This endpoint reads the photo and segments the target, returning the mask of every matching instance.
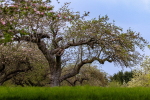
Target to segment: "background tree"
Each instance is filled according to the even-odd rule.
[[[110,62],[114,62],[115,64],[119,64],[123,67],[131,67],[135,65],[141,61],[142,56],[139,52],[135,51],[135,47],[138,47],[143,50],[144,46],[148,43],[141,37],[139,33],[136,33],[130,30],[130,29],[125,33],[122,32],[122,28],[120,28],[111,23],[108,23],[108,16],[100,17],[97,20],[95,19],[85,21],[83,17],[88,15],[89,13],[85,13],[81,19],[79,13],[70,12],[68,8],[68,2],[61,8],[57,12],[52,11],[53,6],[47,6],[44,2],[40,1],[26,1],[22,0],[22,2],[17,2],[12,6],[7,6],[1,7],[1,21],[0,28],[2,37],[1,41],[6,43],[11,41],[12,38],[14,42],[15,41],[25,41],[35,43],[38,47],[38,48],[43,54],[48,62],[50,70],[50,82],[51,86],[60,86],[61,82],[78,74],[81,68],[86,64],[92,63],[97,60],[100,64],[104,64],[106,61]],[[71,72],[64,74],[66,75],[61,76],[63,64],[64,61],[66,63],[67,60],[73,63],[76,63],[74,67]],[[66,22],[70,22],[71,27],[67,27]],[[48,46],[44,40],[45,37],[48,41]],[[66,31],[62,31],[63,28]],[[72,56],[69,58],[67,57]]]
[[[124,78],[126,84],[127,83],[133,78],[133,72],[131,70],[130,72],[126,71],[124,74]]]
[[[108,82],[108,80],[106,76],[106,73],[101,71],[96,67],[98,66],[93,66],[86,64],[88,65],[84,65],[81,69],[80,71],[76,76],[66,79],[66,81],[64,81],[60,84],[63,86],[64,85],[74,86],[79,85],[83,85],[98,86],[106,86]],[[71,71],[74,65],[70,65],[66,67],[65,67],[62,72],[62,76],[63,75]]]
[[[139,67],[134,67],[137,69],[133,71],[134,74],[132,79],[130,79],[132,80],[128,82],[128,87],[138,87],[136,86],[143,87],[149,87],[150,85],[150,60],[148,56],[147,56],[143,62],[141,63]]]
[[[50,82],[49,80],[45,81],[47,80],[45,79],[49,79],[49,70],[48,63],[45,58],[39,50],[35,46],[33,49],[34,44],[33,43],[31,48],[30,45],[31,44],[24,44],[23,42],[21,43],[16,45],[14,44],[9,44],[8,46],[0,45],[1,57],[0,63],[2,64],[0,67],[1,69],[0,74],[0,80],[1,86],[4,82],[4,85],[14,85],[29,86],[44,86]]]
[[[119,71],[118,73],[113,75],[114,76],[110,76],[110,82],[115,81],[119,82],[122,86],[124,81],[126,82],[124,83],[128,83],[131,79],[132,77],[133,79],[133,72],[132,71],[130,72],[127,71],[123,73],[123,71]]]
[[[29,57],[26,56],[28,55],[24,55],[24,57],[19,57],[19,53],[20,53],[18,50],[17,54],[13,52],[12,54],[13,48],[10,52],[8,49],[8,48],[1,45],[1,52],[0,56],[1,54],[0,65],[0,85],[1,85],[6,81],[10,79],[15,76],[21,72],[27,72],[25,71],[31,70],[32,66],[30,62],[29,61]],[[28,67],[23,67],[21,66],[25,65]],[[14,57],[12,58],[10,58],[10,55]],[[16,63],[11,63],[14,62]]]

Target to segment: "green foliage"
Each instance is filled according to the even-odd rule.
[[[76,84],[74,85],[77,86],[82,85],[97,86],[103,86],[103,87],[107,85],[108,81],[108,77],[107,79],[106,74],[107,73],[103,72],[96,67],[98,66],[93,66],[86,64],[88,65],[84,65],[81,69],[79,73],[80,74],[78,74],[75,76],[68,79],[70,82],[74,83],[75,80],[77,80]],[[74,65],[68,65],[70,66],[66,66],[64,69],[63,67],[62,75],[65,75],[63,74],[67,73],[73,69]],[[70,85],[67,81],[64,81],[60,84],[63,86],[69,85],[70,87]],[[81,82],[82,79],[85,79],[82,83]]]
[[[133,72],[132,71],[130,72],[126,71],[124,74],[122,71],[117,72],[119,73],[113,75],[113,76],[110,77],[111,81],[115,80],[116,81],[120,83],[122,86],[124,81],[126,82],[124,83],[128,83],[131,79],[132,77],[133,79]]]
[[[140,53],[132,53],[134,52],[136,47],[138,47],[141,49],[143,49],[147,44],[147,43],[143,38],[139,36],[139,33],[134,32],[130,29],[128,29],[126,33],[122,32],[122,28],[119,27],[114,24],[108,22],[109,19],[108,16],[102,17],[98,16],[100,17],[97,19],[96,18],[89,20],[82,20],[72,21],[71,23],[71,27],[67,30],[66,31],[67,34],[65,35],[66,37],[66,41],[70,41],[72,42],[74,41],[75,43],[81,40],[90,40],[90,38],[91,38],[96,41],[97,44],[92,43],[87,45],[87,49],[89,47],[93,48],[98,51],[103,52],[104,55],[109,55],[104,57],[112,58],[115,63],[117,63],[117,61],[120,65],[121,66],[131,67],[138,64],[138,63],[142,61],[141,58],[142,60],[143,55],[140,55]],[[141,43],[143,42],[144,44]],[[99,55],[98,53],[97,55]],[[101,64],[103,64],[102,62]]]
[[[29,58],[30,63],[32,67],[31,70],[23,72],[18,73],[13,77],[11,78],[2,85],[5,86],[14,86],[18,85],[23,86],[44,86],[49,85],[50,82],[49,77],[49,70],[48,63],[44,56],[42,54],[38,49],[38,48],[35,44],[31,44],[31,48],[30,45],[29,47],[30,43],[26,44],[28,43],[23,44],[19,43],[21,44],[9,44],[6,46],[2,45],[1,44],[0,49],[1,52],[0,57],[2,53],[4,55],[5,63],[5,70],[4,70],[6,74],[7,74],[12,71],[19,69],[23,69],[29,67],[25,64],[21,64],[20,66],[16,67],[20,62],[19,61],[23,59]],[[3,77],[0,76],[0,82]]]
[[[128,82],[128,87],[138,87],[136,86],[140,87],[138,86],[143,87],[150,87],[150,58],[147,56],[143,62],[141,63],[139,67],[134,67],[137,69],[133,71],[134,74],[132,79],[130,79],[132,80]]]
[[[110,82],[109,82],[107,86],[108,87],[121,87],[121,86],[120,82],[114,80]]]

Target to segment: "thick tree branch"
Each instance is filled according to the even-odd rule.
[[[59,37],[56,39],[56,43],[57,43],[63,39],[63,37]]]
[[[41,41],[42,38],[51,38],[46,34],[37,34],[37,37],[35,39],[31,36],[33,38],[31,38],[28,36],[24,36],[20,37],[16,35],[17,36],[13,39],[16,41],[21,41],[22,40],[30,42],[28,41],[30,41],[37,44],[39,49],[40,49],[48,61],[52,61],[55,62],[55,60],[53,56],[52,56],[50,52],[46,47],[46,46],[45,42]]]
[[[28,80],[29,84],[32,86],[41,86],[39,87],[43,86],[45,86],[39,82],[37,83],[33,83],[29,78]],[[26,83],[27,83],[27,82],[26,81]]]
[[[85,44],[89,45],[92,49],[95,42],[96,44],[96,40],[93,38],[92,38],[89,40],[79,41],[75,43],[68,42],[67,45],[63,46],[65,47],[62,47],[66,49],[72,46],[77,46]]]
[[[51,62],[51,61],[54,62],[55,62],[55,59],[51,53],[46,47],[46,45],[44,41],[39,41],[37,44],[39,49],[40,49],[46,58],[47,60]]]
[[[66,74],[60,78],[60,82],[62,82],[62,81],[67,79],[68,78],[72,77],[79,73],[81,67],[85,64],[91,63],[96,60],[99,61],[100,64],[104,64],[105,61],[111,62],[114,60],[110,60],[110,57],[108,57],[104,59],[100,59],[96,57],[93,57],[93,58],[89,60],[87,59],[84,60],[77,65],[74,69],[75,70],[71,70],[73,71],[71,72],[67,74]]]
[[[81,80],[79,81],[82,86],[83,81],[86,80],[90,80],[87,78],[81,78]]]
[[[26,41],[30,41],[34,43],[36,43],[42,39],[45,38],[50,38],[48,34],[45,34],[39,33],[37,34],[33,34],[30,36],[23,36],[19,37],[18,35],[14,35],[17,37],[14,37],[14,41],[22,41],[22,40]],[[31,37],[31,38],[30,39],[30,37]]]
[[[79,78],[75,79],[72,83],[70,80],[66,79],[66,80],[71,86],[75,86],[77,81],[79,81],[81,85],[82,85],[82,84],[84,80],[88,80],[88,78],[82,78],[80,79]]]
[[[66,80],[71,86],[75,86],[74,85],[70,80],[66,79]]]
[[[25,69],[19,69],[12,71],[5,75],[7,76],[5,76],[6,78],[11,77],[9,76],[16,73],[25,72],[29,70],[31,70],[32,66],[31,66],[28,58],[27,57],[25,61],[19,61],[18,65],[17,66],[18,69],[21,65],[22,64],[26,64],[28,67]]]
[[[22,65],[20,64],[26,64],[28,67],[24,69],[18,69],[11,71],[5,75],[5,76],[1,78],[0,83],[3,83],[8,80],[15,76],[21,72],[25,72],[29,70],[31,70],[32,66],[31,66],[28,58],[26,58],[26,60],[19,61],[19,62],[16,68],[18,68]]]
[[[59,49],[59,50],[56,54],[57,56],[61,56],[64,52],[64,49]]]

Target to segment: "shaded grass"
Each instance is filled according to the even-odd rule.
[[[110,88],[104,87],[92,87],[86,86],[68,87],[68,86],[66,87],[28,87],[0,87],[0,100],[150,100],[150,88],[139,87],[133,88],[122,88],[108,87]]]

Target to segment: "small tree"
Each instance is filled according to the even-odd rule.
[[[136,86],[145,87],[149,87],[150,85],[150,58],[149,60],[148,55],[145,60],[141,63],[139,67],[136,67],[136,70],[133,71],[134,74],[132,79],[130,79],[132,80],[128,82],[128,87],[138,87]]]

